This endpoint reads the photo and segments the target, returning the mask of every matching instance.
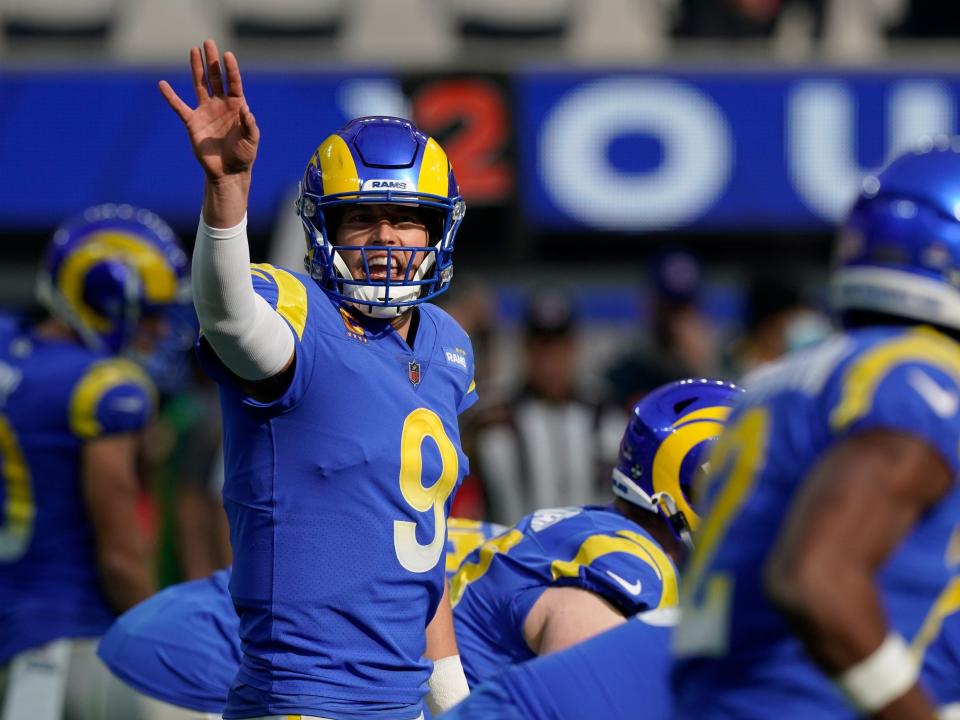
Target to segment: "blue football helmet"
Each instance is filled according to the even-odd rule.
[[[130,354],[139,323],[144,317],[163,316],[174,333],[181,326],[180,316],[190,317],[184,307],[190,304],[187,257],[170,227],[152,212],[124,204],[105,204],[88,208],[79,216],[68,220],[54,233],[38,276],[37,297],[50,313],[70,326],[86,346],[93,350],[114,355]]]
[[[705,469],[706,449],[721,432],[736,400],[742,389],[727,381],[712,379],[687,379],[669,383],[651,392],[634,405],[620,447],[618,462],[612,473],[612,486],[615,495],[648,511],[662,514],[674,532],[688,547],[692,547],[692,531],[696,529],[699,519],[691,501],[691,490],[698,472]]]
[[[850,311],[865,311],[894,316],[960,330],[960,140],[938,138],[917,149],[898,156],[876,175],[868,176],[841,232],[831,282],[831,303],[844,325]]]
[[[305,230],[307,249],[305,264],[307,271],[327,293],[353,305],[366,314],[377,317],[395,317],[414,305],[430,300],[446,290],[453,274],[452,258],[455,235],[465,213],[465,206],[446,155],[437,143],[405,119],[375,116],[355,119],[324,141],[311,158],[301,183],[297,209]],[[399,248],[408,256],[401,279],[371,280],[366,250],[387,251],[388,268],[393,249],[389,247],[357,247],[336,245],[331,208],[356,203],[383,203],[416,205],[436,211],[436,224],[431,228],[429,246]],[[360,252],[367,278],[354,278],[341,254],[345,250]]]

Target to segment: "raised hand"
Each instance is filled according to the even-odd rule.
[[[230,176],[249,174],[256,156],[259,139],[259,130],[244,97],[239,67],[235,55],[229,51],[224,54],[222,68],[215,41],[207,39],[203,44],[206,66],[206,75],[200,48],[194,47],[189,51],[193,83],[197,99],[197,107],[193,109],[179,97],[167,81],[160,81],[159,88],[162,95],[184,123],[194,152],[210,183],[216,183]],[[224,69],[227,81],[224,86]]]

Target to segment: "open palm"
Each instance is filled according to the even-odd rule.
[[[194,110],[178,96],[168,82],[162,80],[159,85],[162,95],[184,123],[194,152],[208,178],[215,181],[226,176],[249,172],[255,159],[259,140],[259,130],[244,97],[239,67],[235,56],[230,51],[224,54],[222,68],[215,42],[208,39],[203,42],[203,56],[199,47],[190,48],[191,73],[198,104]]]

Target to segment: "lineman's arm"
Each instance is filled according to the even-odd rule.
[[[121,433],[90,440],[84,444],[82,452],[82,477],[84,498],[93,531],[97,566],[104,593],[119,614],[149,597],[155,590],[150,568],[148,545],[137,520],[136,506],[138,494],[136,463],[138,436],[132,433]]]
[[[268,400],[281,393],[283,386],[277,391],[276,382],[264,382],[285,374],[294,361],[294,341],[292,331],[283,319],[253,290],[249,272],[249,252],[246,234],[246,213],[253,165],[259,141],[259,129],[245,99],[237,60],[232,53],[225,53],[222,67],[216,44],[210,39],[203,44],[206,66],[199,48],[190,48],[191,73],[198,105],[192,110],[164,80],[160,84],[161,93],[184,123],[195,155],[205,174],[203,211],[193,256],[192,289],[201,329],[222,362],[245,383],[250,394],[257,399]]]
[[[449,600],[449,588],[445,582],[444,592],[435,614],[426,629],[426,647],[425,656],[434,662],[434,670],[428,681],[429,690],[425,699],[431,714],[435,716],[454,706],[470,693],[460,660],[454,632],[452,611]]]
[[[952,482],[951,473],[939,453],[917,437],[885,430],[869,430],[853,436],[835,446],[808,475],[765,568],[766,591],[772,602],[779,607],[793,624],[814,660],[832,677],[850,679],[861,674],[851,668],[872,669],[878,666],[865,660],[890,656],[876,654],[891,632],[875,581],[876,574],[924,512],[948,492]],[[891,682],[870,683],[876,689],[910,683],[871,716],[880,719],[934,718],[933,705],[917,684],[910,663],[895,660]],[[880,667],[890,668],[885,660]]]
[[[528,613],[523,625],[524,637],[531,650],[538,655],[545,655],[559,651],[588,639],[624,622],[625,618],[612,604],[598,594],[576,587],[550,587],[541,594]]]

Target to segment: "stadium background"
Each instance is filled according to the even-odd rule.
[[[252,257],[300,269],[302,238],[291,200],[306,160],[326,134],[352,116],[383,113],[409,116],[447,148],[470,211],[457,240],[455,289],[449,301],[488,334],[489,366],[477,368],[493,386],[516,383],[522,364],[521,322],[526,292],[546,286],[575,298],[581,323],[579,374],[598,375],[632,346],[651,346],[657,293],[671,283],[653,271],[667,248],[686,247],[699,260],[704,278],[690,295],[716,332],[714,368],[730,375],[743,368],[733,357],[767,301],[777,309],[786,302],[771,287],[794,287],[797,303],[818,310],[834,229],[867,172],[899,149],[930,135],[956,133],[960,86],[951,39],[960,33],[960,11],[932,0],[288,0],[5,0],[0,6],[0,304],[23,307],[31,301],[35,265],[52,229],[65,217],[98,202],[128,202],[156,210],[192,245],[203,183],[179,124],[155,88],[162,77],[188,98],[187,49],[209,35],[239,56],[248,99],[263,131],[250,208]],[[169,478],[201,465],[180,442],[208,408],[185,410],[180,403],[167,416],[183,411],[192,418],[157,436],[154,463]]]

